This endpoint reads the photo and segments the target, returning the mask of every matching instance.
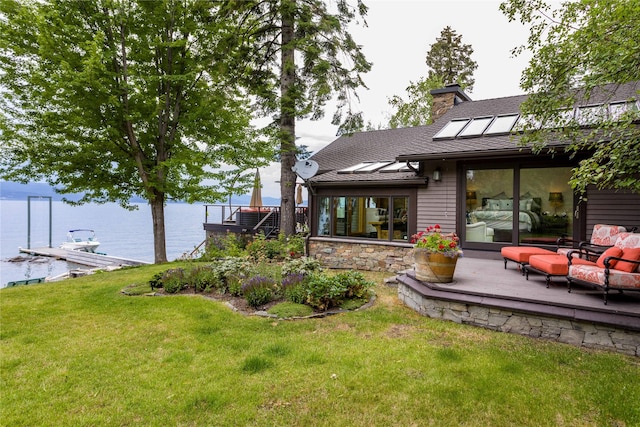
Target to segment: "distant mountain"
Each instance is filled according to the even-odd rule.
[[[56,193],[53,187],[45,183],[34,183],[24,184],[13,182],[0,181],[0,199],[7,200],[27,200],[27,196],[37,196],[50,197],[54,200],[60,200],[65,196],[69,199],[76,200],[82,196],[72,194],[66,195]]]
[[[50,197],[55,201],[59,201],[65,198],[73,201],[78,200],[82,197],[82,193],[73,193],[61,194],[56,192],[55,188],[46,183],[30,183],[26,184],[4,181],[0,181],[0,199],[5,200],[27,200],[28,196],[35,196]],[[144,202],[144,200],[136,197],[131,200],[133,203]]]
[[[0,181],[0,200],[27,200],[28,196],[39,196],[50,197],[55,201],[60,201],[63,197],[72,200],[79,200],[82,194],[62,194],[56,193],[54,188],[45,183],[35,183],[23,184],[14,182]],[[232,196],[232,205],[249,205],[250,201],[250,195]],[[280,199],[271,197],[263,197],[263,205],[268,206],[280,206]],[[145,203],[146,200],[136,197],[131,199],[131,203]],[[228,201],[217,203],[220,204],[227,204]]]

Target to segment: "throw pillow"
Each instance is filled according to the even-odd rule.
[[[500,201],[499,199],[500,205],[500,210],[512,210],[513,204],[513,200],[509,199],[501,199]]]
[[[640,248],[624,248],[622,254],[620,257],[626,259],[631,260],[640,261]],[[626,272],[631,273],[638,269],[638,264],[630,262],[623,261],[619,261],[616,265],[615,269]]]
[[[487,206],[488,210],[500,210],[500,201],[498,200],[489,199],[487,202]]]
[[[601,268],[605,268],[604,260],[608,257],[621,257],[623,253],[622,249],[615,247],[608,248],[604,253],[603,252],[596,262],[596,265]],[[617,264],[618,260],[610,260],[609,267],[613,268]]]

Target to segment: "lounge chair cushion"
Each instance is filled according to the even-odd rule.
[[[508,246],[501,249],[501,254],[503,257],[518,263],[528,263],[530,256],[535,255],[542,255],[540,254],[553,255],[554,252],[542,248],[525,246]]]
[[[613,268],[617,270],[629,273],[633,272],[638,271],[639,264],[619,260]],[[618,256],[627,260],[631,260],[640,261],[640,248],[626,248],[622,250],[622,254]]]
[[[605,268],[604,260],[608,257],[619,257],[623,254],[623,250],[617,247],[611,247],[604,252],[597,260],[596,265],[602,268]],[[612,259],[609,263],[609,267],[613,268],[616,264],[618,260]]]
[[[599,224],[595,224],[593,228],[591,237],[589,242],[581,242],[580,247],[584,246],[591,251],[597,254],[589,257],[592,261],[596,262],[598,257],[597,253],[603,252],[600,248],[613,247],[620,234],[626,232],[625,227],[616,225]],[[570,247],[559,247],[557,250],[558,253],[566,254],[575,249]],[[563,239],[568,243],[572,241],[571,239]],[[579,256],[575,252],[573,256]]]
[[[569,268],[569,274],[572,278],[596,284],[601,284],[605,283],[605,269],[602,268],[595,265],[571,265]],[[634,273],[629,273],[614,269],[609,269],[609,286],[613,288],[624,289],[640,289],[640,274]]]
[[[556,254],[551,255],[532,255],[529,259],[529,265],[535,269],[553,276],[565,276],[568,272],[568,260],[566,255]],[[596,265],[592,262],[584,259],[574,258],[572,263],[586,265]]]
[[[602,246],[614,246],[615,243],[620,234],[626,231],[625,227],[613,225],[599,224],[595,224],[593,230],[592,235],[590,241],[591,244]]]

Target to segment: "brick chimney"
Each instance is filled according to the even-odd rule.
[[[464,92],[458,84],[451,84],[439,89],[435,89],[430,92],[433,98],[432,109],[432,121],[435,121],[454,106],[462,102],[471,101],[471,98],[466,94]]]

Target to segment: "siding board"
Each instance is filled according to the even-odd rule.
[[[595,224],[605,224],[620,225],[630,228],[635,226],[640,228],[640,194],[611,190],[598,190],[594,188],[589,188],[587,194],[586,221],[587,239],[590,239],[592,229]]]
[[[428,171],[429,181],[427,188],[422,188],[418,191],[417,214],[417,229],[422,230],[429,225],[439,224],[445,232],[456,231],[456,171],[454,162],[448,162],[432,166]],[[442,174],[442,180],[438,182],[433,181],[432,176],[434,167],[440,167]]]

